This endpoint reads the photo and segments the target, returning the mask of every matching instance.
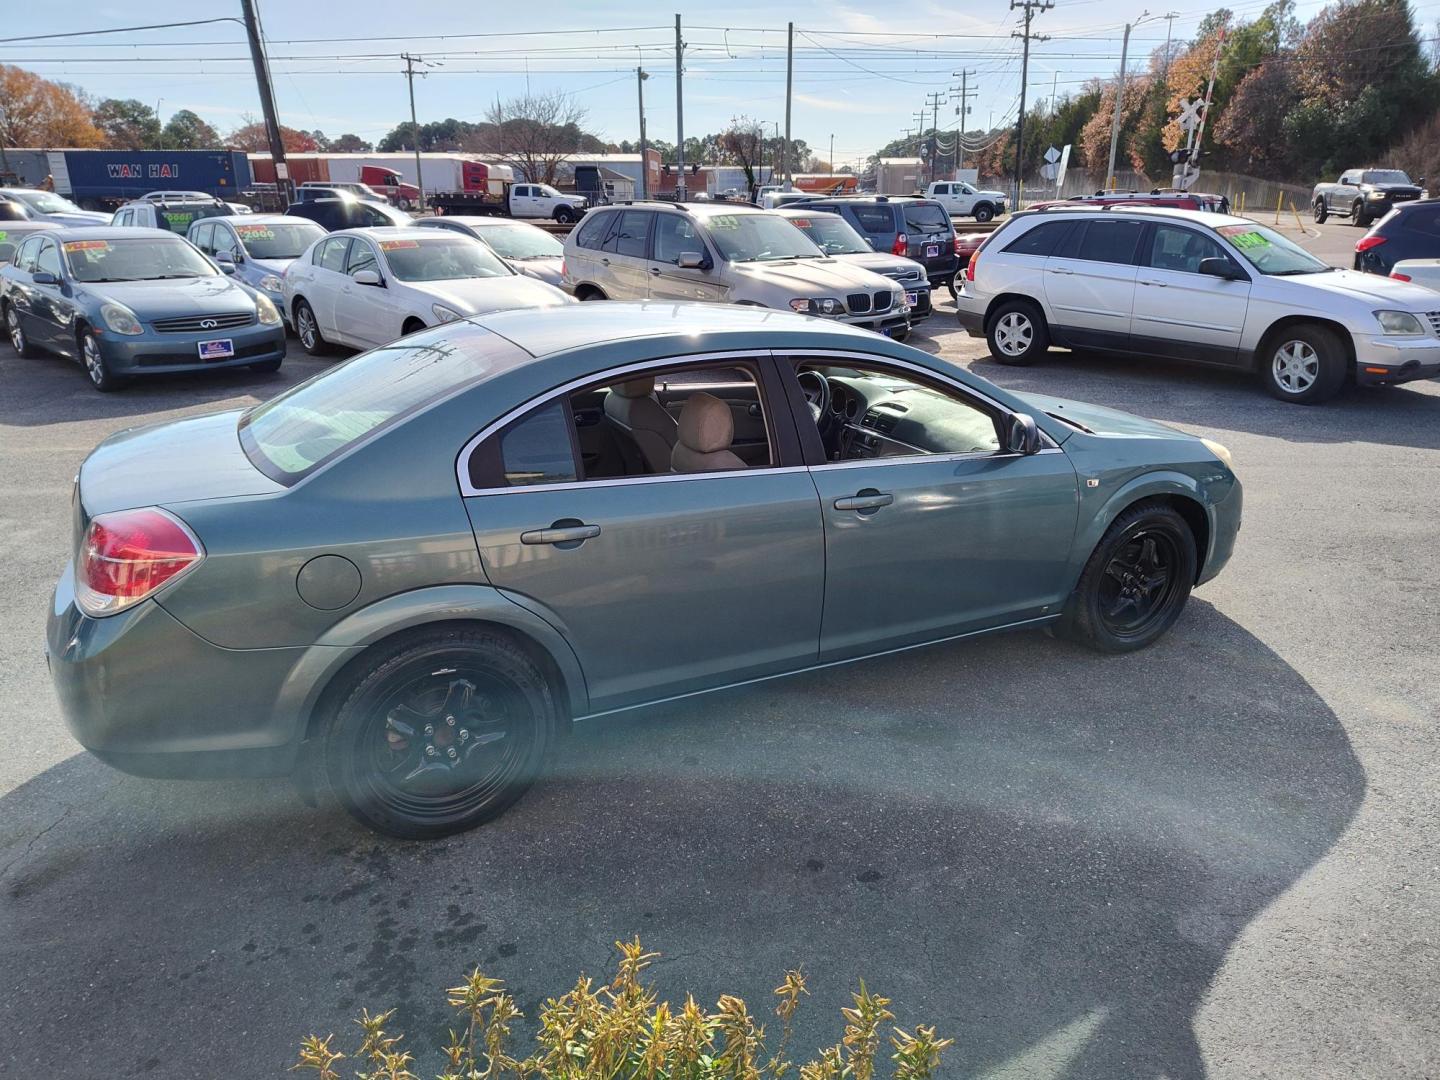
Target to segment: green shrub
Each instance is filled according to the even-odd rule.
[[[450,1030],[441,1080],[753,1080],[874,1080],[887,1022],[894,1020],[889,1000],[869,992],[862,981],[852,1007],[841,1010],[846,1024],[841,1040],[801,1066],[786,1057],[800,996],[809,994],[802,974],[791,970],[774,992],[781,1033],[772,1051],[767,1044],[765,1027],[757,1023],[742,998],[722,995],[713,1013],[703,1010],[689,994],[678,1009],[663,1001],[640,978],[658,954],[645,952],[638,938],[628,943],[616,942],[620,957],[615,979],[599,989],[583,974],[572,989],[542,1006],[534,1053],[516,1059],[508,1051],[513,1024],[523,1016],[501,982],[475,970],[465,983],[447,990],[447,1001],[458,1013],[462,1027]],[[363,1010],[357,1022],[364,1036],[354,1058],[356,1080],[418,1080],[411,1054],[398,1048],[402,1038],[386,1032],[393,1010],[375,1015]],[[932,1026],[907,1031],[893,1027],[889,1039],[894,1080],[931,1080],[951,1039],[938,1039]],[[338,1065],[347,1056],[332,1047],[334,1035],[306,1037],[294,1070],[312,1070],[320,1080],[342,1080]]]

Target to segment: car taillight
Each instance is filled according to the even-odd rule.
[[[975,251],[971,253],[965,273],[966,280],[973,282],[975,279],[975,273],[981,249],[977,247]]]
[[[1412,280],[1411,276],[1397,271],[1392,271],[1389,277],[1405,282],[1411,282]]]
[[[954,252],[958,257],[962,252],[962,243],[960,235],[956,233],[953,246]]]
[[[1365,252],[1385,243],[1387,238],[1380,236],[1366,236],[1356,242],[1355,249],[1357,253]]]
[[[908,250],[909,242],[907,234],[903,233],[898,233],[892,246],[892,254],[902,256],[908,255]]]
[[[137,603],[199,562],[205,554],[197,538],[177,518],[163,510],[151,507],[99,515],[91,520],[80,546],[76,569],[76,601],[85,613],[96,617],[114,614]]]
[[[565,272],[565,262],[562,257],[562,261],[560,265],[560,274],[563,279]]]

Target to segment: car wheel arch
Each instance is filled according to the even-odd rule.
[[[1198,480],[1178,471],[1166,470],[1143,474],[1122,485],[1077,533],[1072,560],[1076,582],[1090,557],[1112,523],[1124,513],[1143,503],[1154,503],[1167,506],[1179,513],[1189,526],[1196,545],[1196,574],[1199,581],[1209,560],[1211,539],[1214,534],[1212,514]]]
[[[413,333],[416,333],[427,328],[427,324],[421,319],[415,316],[410,316],[403,321],[401,332],[401,336],[406,336]]]
[[[1042,300],[1036,296],[1015,292],[1007,292],[998,294],[992,298],[986,308],[983,325],[987,332],[996,313],[1004,304],[1011,302],[1020,302],[1029,304],[1038,310],[1045,321],[1048,329],[1050,322],[1049,314]]]
[[[1355,359],[1355,349],[1352,331],[1342,323],[1326,317],[1312,314],[1285,315],[1272,323],[1261,336],[1251,360],[1251,368],[1258,372],[1267,361],[1266,357],[1278,338],[1288,330],[1301,326],[1318,326],[1335,334],[1345,349],[1347,362],[1347,381],[1352,378]]]

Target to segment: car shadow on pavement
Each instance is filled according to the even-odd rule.
[[[1351,442],[1377,439],[1389,445],[1429,449],[1440,448],[1440,394],[1421,390],[1425,382],[1386,388],[1365,388],[1347,385],[1335,399],[1317,406],[1297,406],[1269,397],[1253,375],[1189,365],[1173,361],[1121,358],[1089,353],[1080,356],[1052,350],[1041,362],[1027,368],[1002,365],[989,356],[966,363],[973,372],[1009,390],[1071,398],[1178,424],[1208,426],[1217,431],[1241,431],[1303,443]]]
[[[1192,1025],[1203,995],[1247,924],[1327,854],[1358,810],[1367,782],[1340,721],[1313,689],[1272,650],[1200,599],[1166,640],[1142,654],[1105,658],[1034,632],[941,646],[581,725],[564,747],[555,774],[491,826],[432,844],[404,843],[368,835],[339,814],[305,810],[283,782],[170,784],[123,778],[80,754],[0,800],[0,1005],[8,1020],[0,1067],[31,1075],[104,1075],[276,1077],[304,1034],[337,1032],[348,1050],[357,1009],[399,1006],[396,1023],[430,1075],[448,1023],[442,992],[475,965],[508,983],[532,1023],[542,999],[613,968],[611,942],[637,934],[666,958],[653,970],[660,991],[712,1003],[721,992],[740,993],[761,1014],[783,969],[802,965],[811,983],[794,1044],[802,1054],[840,1037],[839,1008],[860,979],[892,999],[901,1024],[930,1023],[953,1039],[945,1076],[1195,1079],[1206,1074]]]

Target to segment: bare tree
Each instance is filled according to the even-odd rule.
[[[730,125],[718,138],[720,151],[725,159],[741,166],[745,174],[749,197],[753,199],[758,186],[756,170],[760,163],[765,149],[765,137],[761,122],[744,116],[733,118]]]
[[[559,168],[579,150],[584,133],[580,126],[587,112],[568,95],[557,92],[541,95],[530,95],[496,102],[487,113],[486,122],[476,134],[477,150],[495,155],[507,164],[522,171],[529,181],[554,185]]]

